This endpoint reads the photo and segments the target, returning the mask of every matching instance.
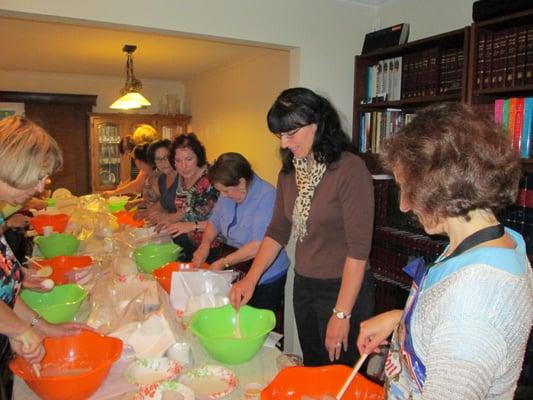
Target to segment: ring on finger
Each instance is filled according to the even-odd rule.
[[[338,347],[342,346],[341,345],[340,341],[339,343],[338,341],[335,346]]]

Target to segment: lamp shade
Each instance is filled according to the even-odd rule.
[[[151,105],[151,103],[141,94],[137,92],[129,92],[124,95],[115,101],[109,108],[116,109],[137,109],[142,107]]]

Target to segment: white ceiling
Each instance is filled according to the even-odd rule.
[[[263,54],[268,49],[261,47],[225,43],[149,33],[145,33],[52,23],[0,17],[0,37],[4,38],[0,58],[0,69],[44,72],[114,76],[126,76],[124,71],[126,56],[122,51],[123,44],[131,44],[139,46],[134,54],[135,75],[139,78],[173,80],[184,80],[194,75]]]

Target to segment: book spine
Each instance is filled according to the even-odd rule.
[[[401,86],[401,99],[409,98],[408,97],[408,90],[409,84],[408,79],[410,75],[409,72],[410,59],[410,55],[404,55],[402,61],[402,65]]]
[[[503,110],[503,106],[504,100],[502,99],[496,99],[494,105],[494,120],[497,125],[502,126]]]
[[[485,46],[484,57],[485,55],[484,70],[482,88],[486,89],[491,87],[491,79],[493,72],[492,73],[493,66],[492,68],[493,40],[493,32],[486,32],[485,39]]]
[[[515,67],[515,86],[520,86],[524,85],[525,81],[526,52],[527,27],[519,27],[517,34],[517,45]]]
[[[527,30],[526,49],[526,55],[525,76],[525,85],[533,84],[533,25],[530,25]]]
[[[513,148],[519,155],[521,151],[520,145],[521,147],[521,139],[523,128],[524,106],[524,98],[517,98],[515,103],[516,107],[515,116],[514,126],[513,141]]]
[[[504,99],[503,106],[502,119],[502,123],[501,125],[504,130],[507,131],[508,126],[509,114],[509,104],[510,100],[508,99]]]
[[[515,87],[515,82],[517,46],[517,28],[513,28],[508,31],[507,42],[507,52],[506,63],[505,78],[504,87]]]
[[[394,59],[392,58],[388,60],[389,78],[387,94],[387,100],[390,101],[394,100],[394,80],[395,76],[394,71]]]
[[[510,142],[513,149],[516,149],[516,145],[514,141],[514,130],[516,114],[517,107],[516,109],[517,98],[513,98],[509,99],[509,108],[507,126],[507,133],[509,138],[509,142]]]
[[[522,133],[520,150],[520,154],[521,158],[527,159],[531,157],[531,135],[533,120],[533,97],[527,97],[524,102],[524,115],[522,129]]]
[[[484,53],[485,47],[485,32],[481,31],[479,35],[477,50],[477,54],[476,77],[476,89],[481,89],[483,80],[484,70],[485,57]]]

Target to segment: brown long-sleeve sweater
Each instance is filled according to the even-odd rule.
[[[346,257],[362,260],[368,259],[371,246],[374,210],[373,187],[371,176],[363,161],[358,157],[345,151],[339,160],[330,165],[316,188],[311,204],[310,214],[307,223],[307,236],[296,244],[296,261],[295,269],[298,274],[308,277],[326,279],[341,277]],[[281,171],[278,177],[276,202],[272,219],[266,234],[281,245],[286,245],[290,237],[292,225],[292,213],[298,190],[296,184],[295,171],[286,174]]]

